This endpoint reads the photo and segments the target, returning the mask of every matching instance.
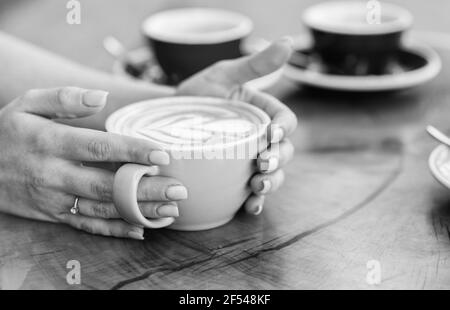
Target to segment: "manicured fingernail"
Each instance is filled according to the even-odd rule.
[[[159,165],[168,165],[170,162],[170,157],[168,153],[164,151],[157,150],[153,150],[149,155],[149,159],[152,164]]]
[[[178,207],[174,205],[170,205],[163,205],[159,207],[158,206],[157,213],[158,215],[164,217],[178,217],[179,215]]]
[[[140,233],[136,231],[132,230],[133,231],[129,231],[128,234],[129,237],[136,240],[144,240],[143,233]]]
[[[88,90],[90,91],[86,91],[83,95],[83,99],[82,101],[85,106],[90,107],[98,107],[102,106],[106,104],[107,97],[109,93],[104,91],[94,90]]]
[[[271,172],[278,168],[279,161],[277,157],[271,157],[267,159],[262,159],[260,162],[260,168],[261,172]]]
[[[285,36],[281,38],[280,41],[287,42],[292,49],[294,45],[294,41],[292,37],[289,36]]]
[[[265,194],[269,192],[272,186],[271,182],[268,180],[263,180],[262,183],[262,187],[260,191],[259,190],[258,194]]]
[[[276,128],[272,128],[271,139],[271,143],[276,143],[280,142],[283,137],[284,133],[283,129],[280,127],[274,127]]]
[[[166,191],[166,197],[171,200],[178,200],[187,199],[188,195],[187,190],[184,186],[180,185],[174,185],[169,187],[168,187]]]
[[[254,215],[258,215],[261,214],[262,210],[263,212],[263,205],[257,205],[252,211],[252,212]]]

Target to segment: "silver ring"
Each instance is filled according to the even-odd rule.
[[[78,205],[79,197],[76,196],[75,199],[74,203],[71,209],[70,210],[71,213],[75,215],[79,213],[79,209]]]

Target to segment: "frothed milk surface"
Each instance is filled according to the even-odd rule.
[[[130,136],[151,140],[162,146],[169,146],[206,145],[217,146],[226,143],[236,143],[260,132],[270,121],[267,116],[256,108],[246,103],[229,101],[215,98],[208,99],[192,97],[189,101],[184,100],[180,102],[175,98],[155,104],[140,103],[121,112],[120,116],[115,117],[114,127],[111,131]]]

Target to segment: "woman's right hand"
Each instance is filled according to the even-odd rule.
[[[32,90],[0,110],[0,211],[22,217],[45,221],[65,223],[73,227],[93,234],[138,239],[143,239],[143,228],[132,225],[121,219],[112,202],[112,193],[114,173],[104,169],[82,166],[82,162],[131,162],[149,165],[165,165],[169,163],[169,157],[167,153],[157,149],[148,141],[100,131],[72,127],[52,121],[53,119],[85,117],[99,112],[106,103],[107,92],[66,87],[57,89]],[[176,201],[187,198],[187,190],[178,180],[165,177],[156,176],[143,178],[138,188],[138,201],[144,216],[153,218],[179,215]],[[78,196],[79,214],[69,212]]]

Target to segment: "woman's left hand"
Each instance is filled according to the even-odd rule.
[[[297,119],[294,113],[285,105],[273,96],[246,88],[244,84],[249,81],[271,73],[279,69],[287,62],[292,52],[292,40],[287,38],[276,41],[266,49],[256,54],[233,60],[221,61],[198,73],[181,84],[176,91],[178,95],[210,96],[237,99],[254,105],[262,109],[271,117],[270,144],[269,148],[258,156],[257,163],[258,172],[251,178],[250,185],[254,194],[249,197],[245,204],[246,211],[253,214],[260,214],[263,208],[265,195],[277,190],[284,181],[284,171],[280,168],[293,158],[294,147],[287,137],[294,131],[297,125]]]

